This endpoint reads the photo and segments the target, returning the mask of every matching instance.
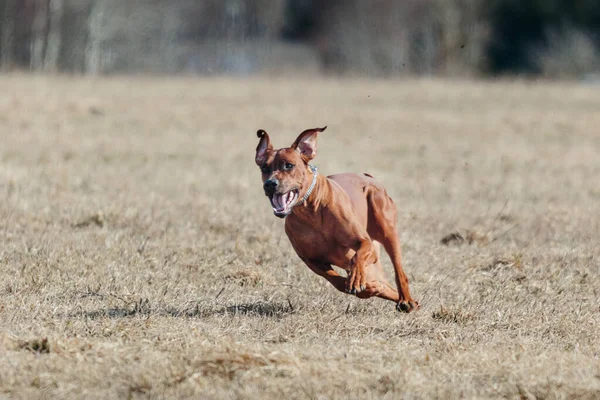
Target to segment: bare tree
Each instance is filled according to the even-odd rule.
[[[85,51],[85,72],[96,75],[100,73],[102,69],[103,54],[102,53],[102,45],[104,30],[104,24],[106,9],[106,1],[102,0],[95,0],[91,6],[88,18],[88,38]]]
[[[2,7],[2,22],[0,36],[0,48],[2,49],[1,58],[1,66],[4,68],[11,68],[13,65],[14,41],[14,36],[16,12],[16,0],[5,0],[0,4]]]
[[[34,13],[32,26],[31,41],[31,47],[29,67],[33,70],[40,70],[43,68],[44,54],[46,50],[48,34],[47,28],[48,22],[49,4],[49,0],[38,0],[33,4],[34,8],[33,14]]]
[[[4,14],[6,6],[5,4],[6,0],[0,0],[0,60],[1,62],[3,47],[2,49],[3,41],[3,37],[4,25],[5,21]]]
[[[49,0],[47,18],[47,33],[46,48],[44,56],[43,67],[44,71],[56,71],[58,66],[58,61],[60,52],[61,40],[61,26],[64,3],[63,0]]]

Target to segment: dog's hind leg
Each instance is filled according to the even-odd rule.
[[[379,242],[373,241],[373,245],[377,255],[377,262],[366,267],[366,277],[367,281],[365,290],[357,294],[357,297],[362,298],[367,298],[375,296],[392,301],[397,302],[399,301],[399,297],[398,293],[387,280],[380,260],[380,250],[381,246]]]
[[[403,269],[401,258],[401,248],[396,226],[397,216],[397,209],[394,203],[382,187],[373,186],[368,196],[369,208],[369,222],[368,231],[370,236],[382,243],[392,262],[394,269],[399,299],[397,303],[397,311],[410,312],[419,309],[419,303],[411,298],[408,282],[408,279]]]

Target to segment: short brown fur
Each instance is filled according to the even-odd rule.
[[[263,129],[256,132],[260,140],[256,150],[256,164],[261,168],[263,183],[270,181],[278,184],[268,192],[265,185],[265,193],[269,196],[297,191],[299,199],[285,215],[277,215],[286,218],[285,231],[296,253],[312,271],[325,278],[339,291],[354,294],[360,298],[379,297],[396,302],[398,311],[409,312],[419,309],[419,303],[411,298],[407,277],[402,267],[400,243],[396,228],[397,213],[396,206],[383,187],[369,174],[342,173],[329,176],[317,175],[314,189],[302,205],[299,200],[308,192],[313,180],[313,174],[308,164],[316,155],[316,141],[318,133],[324,131],[326,127],[304,130],[289,148],[273,149],[269,136]],[[396,280],[396,289],[386,280],[380,260],[380,243],[384,247],[393,264]],[[348,278],[342,277],[333,269],[332,264],[348,271]]]

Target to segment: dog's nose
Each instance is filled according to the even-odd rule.
[[[265,182],[263,187],[266,194],[273,194],[276,190],[279,184],[278,180],[274,179],[270,179]]]

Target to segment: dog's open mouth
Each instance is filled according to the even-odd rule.
[[[285,193],[276,193],[271,196],[270,199],[273,209],[275,215],[279,217],[283,217],[289,214],[291,211],[298,198],[298,190],[295,189]]]

